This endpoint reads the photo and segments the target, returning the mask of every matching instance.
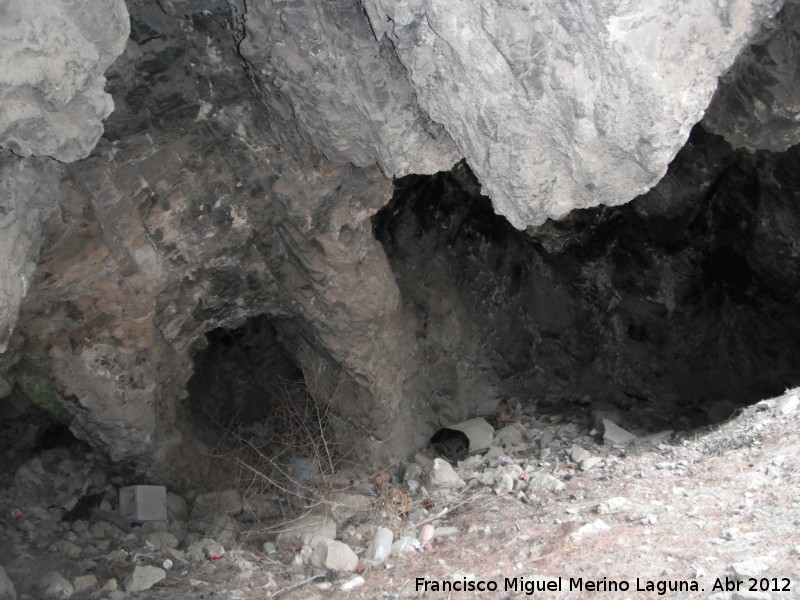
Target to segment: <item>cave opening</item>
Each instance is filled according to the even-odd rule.
[[[800,382],[800,333],[797,248],[793,233],[800,224],[798,148],[782,153],[738,151],[698,126],[656,188],[626,205],[576,210],[562,220],[519,231],[495,213],[466,164],[433,176],[409,176],[396,181],[394,198],[373,220],[373,228],[389,259],[421,353],[428,356],[428,376],[442,383],[431,408],[454,419],[491,412],[499,398],[507,398],[523,412],[554,414],[587,409],[608,410],[627,425],[641,431],[684,430],[721,422],[746,405],[780,393]],[[480,399],[464,390],[478,387]],[[465,377],[482,385],[464,385]]]
[[[272,418],[277,407],[288,402],[301,402],[306,393],[302,369],[279,341],[275,327],[267,316],[259,315],[234,328],[216,328],[206,333],[207,345],[194,356],[194,373],[187,385],[188,396],[185,401],[187,411],[195,425],[203,431],[207,439],[214,440],[227,433],[264,443],[270,441]]]

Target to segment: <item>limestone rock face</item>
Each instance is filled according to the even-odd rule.
[[[56,163],[46,159],[24,160],[8,152],[0,151],[0,353],[5,352],[16,322],[20,302],[27,292],[39,255],[41,240],[41,222],[57,205],[60,170]]]
[[[276,1],[249,3],[245,16],[246,36],[240,47],[264,93],[269,93],[266,83],[273,85],[290,99],[297,125],[310,142],[332,160],[351,162],[357,166],[379,165],[386,174],[399,176],[414,173],[433,173],[450,168],[461,158],[452,141],[439,124],[433,123],[417,104],[405,72],[387,39],[376,40],[357,0],[320,3],[314,0],[288,3]]]
[[[21,156],[50,156],[61,161],[70,162],[87,156],[103,132],[102,121],[114,110],[111,96],[104,91],[104,71],[125,48],[129,32],[128,13],[123,0],[100,0],[96,2],[75,2],[71,0],[8,0],[0,8],[0,104],[0,146]]]
[[[225,1],[206,3],[187,21],[182,11],[192,9],[191,3],[172,3],[178,12],[174,18],[150,2],[131,3],[132,42],[107,74],[117,108],[106,124],[106,134],[90,157],[68,166],[61,187],[60,211],[51,219],[48,239],[20,318],[18,352],[37,359],[17,365],[15,375],[37,389],[46,387],[71,417],[70,428],[118,461],[142,463],[159,480],[191,480],[206,463],[179,457],[196,456],[197,448],[182,406],[195,352],[206,344],[204,333],[219,327],[237,327],[250,318],[266,315],[319,393],[338,388],[336,409],[361,429],[387,438],[402,392],[403,339],[398,322],[399,292],[369,219],[391,198],[391,183],[378,169],[331,163],[303,139],[292,123],[292,108],[274,88],[259,100],[243,70],[231,30],[239,8]]]
[[[718,3],[688,3],[678,9],[668,0],[563,3],[557,0],[546,0],[533,7],[526,2],[428,0],[374,0],[364,3],[375,33],[391,40],[423,110],[446,129],[491,198],[496,210],[518,228],[539,224],[549,217],[561,217],[574,208],[625,203],[654,185],[687,138],[692,125],[699,121],[715,90],[718,76],[727,70],[760,23],[780,9],[780,1],[725,0]]]
[[[756,42],[740,54],[731,70],[723,77],[703,120],[704,127],[723,136],[735,147],[782,151],[800,142],[800,105],[797,101],[800,94],[800,3],[795,1],[786,4],[773,22],[768,23]]]

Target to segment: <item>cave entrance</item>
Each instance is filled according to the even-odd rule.
[[[374,230],[391,263],[421,353],[434,358],[427,361],[427,377],[439,386],[430,394],[432,411],[462,418],[490,410],[504,397],[521,410],[556,415],[572,410],[604,411],[640,431],[684,430],[721,422],[735,413],[738,408],[781,393],[800,382],[800,278],[794,241],[800,226],[798,147],[781,154],[739,152],[698,127],[657,188],[625,205],[574,211],[564,219],[520,232],[495,213],[466,166],[432,176],[410,176],[397,181],[394,198],[373,220]],[[468,394],[479,387],[484,397],[483,407]]]
[[[280,496],[288,494],[291,501],[307,501],[308,485],[333,472],[340,456],[334,431],[331,401],[308,387],[302,368],[285,349],[273,324],[266,315],[250,318],[238,328],[218,328],[206,333],[207,346],[194,357],[195,371],[187,386],[188,396],[185,403],[195,434],[209,442],[215,449],[211,454],[230,466],[239,483],[246,488]]]
[[[278,339],[276,331],[269,318],[262,315],[248,320],[236,329],[217,328],[206,333],[207,346],[194,357],[194,374],[188,384],[187,409],[196,425],[205,431],[209,439],[219,438],[221,434],[230,433],[250,439],[261,438],[266,444],[271,434],[271,421],[276,408],[288,402],[302,403],[306,393],[302,369],[286,351]]]

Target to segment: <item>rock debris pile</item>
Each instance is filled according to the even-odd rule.
[[[447,569],[461,577],[487,577],[473,572],[473,546],[499,552],[498,563],[509,577],[531,568],[526,578],[548,577],[534,567],[542,556],[608,542],[606,536],[634,528],[650,548],[650,531],[673,520],[683,501],[702,503],[697,491],[675,484],[662,496],[632,493],[624,482],[638,478],[637,488],[654,486],[646,477],[678,479],[712,454],[759,447],[760,436],[800,411],[797,393],[755,405],[745,420],[735,420],[693,442],[671,432],[625,431],[616,421],[634,430],[614,409],[583,402],[567,413],[555,403],[512,415],[495,434],[490,450],[453,463],[424,451],[390,472],[366,473],[354,468],[308,484],[306,506],[235,487],[219,491],[191,491],[166,495],[167,520],[132,523],[118,513],[118,489],[128,483],[122,475],[110,475],[86,447],[47,449],[23,463],[12,476],[2,498],[3,507],[0,599],[55,598],[119,600],[131,598],[209,597],[224,593],[229,598],[279,597],[285,594],[348,593],[360,587],[395,585],[398,597],[409,596],[402,588],[417,577],[435,577],[435,569]],[[757,544],[752,552],[734,554],[736,561],[697,557],[693,578],[729,575],[744,578],[766,572],[791,556],[791,546],[760,554]],[[774,483],[791,476],[791,459],[785,451],[770,457],[765,477]],[[732,549],[755,535],[737,526],[721,527],[714,543]],[[535,533],[539,528],[557,532],[560,547],[545,548]],[[636,574],[662,578],[672,572],[669,566]],[[753,507],[755,495],[744,493],[742,511]],[[425,557],[423,571],[401,573],[420,562],[414,557]],[[741,485],[751,491],[760,487],[755,480]],[[714,597],[723,600],[735,597],[722,592]],[[511,546],[506,538],[515,531]]]

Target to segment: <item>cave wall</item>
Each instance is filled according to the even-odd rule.
[[[404,355],[396,318],[398,292],[380,245],[373,239],[369,217],[390,199],[391,185],[378,169],[330,163],[304,140],[291,121],[292,109],[279,93],[258,99],[234,48],[236,9],[225,1],[187,17],[166,15],[157,5],[131,3],[132,35],[125,53],[107,73],[117,109],[106,123],[106,134],[90,157],[68,167],[60,188],[61,207],[47,223],[47,241],[13,341],[6,376],[41,392],[39,401],[60,403],[71,416],[73,429],[108,452],[114,461],[139,461],[163,478],[192,476],[185,459],[201,447],[188,430],[181,432],[181,403],[192,368],[191,357],[205,342],[204,332],[221,326],[234,327],[257,315],[269,315],[304,369],[315,373],[320,388],[341,386],[350,393],[337,396],[354,427],[385,438],[400,398],[395,365]]]

